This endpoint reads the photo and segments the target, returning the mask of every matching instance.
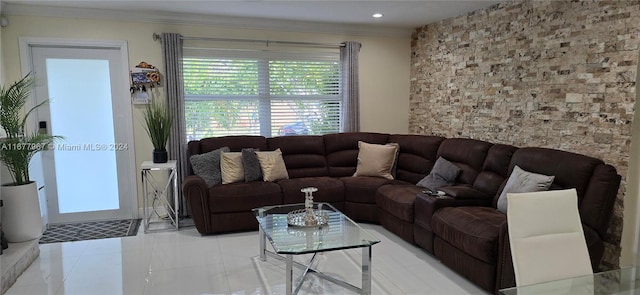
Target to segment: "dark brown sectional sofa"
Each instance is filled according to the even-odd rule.
[[[189,155],[204,153],[226,146],[232,151],[239,151],[243,148],[257,148],[264,151],[281,149],[290,179],[273,182],[254,181],[225,184],[207,188],[202,178],[191,174],[184,179],[182,188],[191,210],[197,230],[202,234],[208,234],[257,229],[257,223],[250,209],[268,205],[305,202],[300,188],[314,186],[320,190],[314,194],[314,201],[330,203],[354,220],[380,224],[397,235],[431,253],[443,263],[483,288],[492,292],[515,285],[508,239],[506,215],[496,209],[496,202],[511,172],[516,165],[530,172],[556,176],[550,189],[576,188],[579,199],[579,209],[593,267],[596,271],[604,252],[604,239],[621,179],[614,168],[597,159],[564,151],[533,147],[519,148],[513,146],[469,139],[419,135],[403,135],[359,132],[330,134],[322,136],[291,136],[268,138],[257,136],[228,136],[191,141],[188,145]],[[374,177],[352,177],[357,167],[358,141],[377,144],[398,143],[400,147],[397,163],[396,177],[392,180]],[[415,184],[429,173],[438,157],[443,157],[462,169],[454,185],[440,189],[448,194],[443,197],[428,196]]]

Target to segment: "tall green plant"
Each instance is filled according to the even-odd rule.
[[[148,105],[144,113],[144,118],[146,125],[146,129],[155,150],[159,151],[166,150],[166,145],[170,134],[173,118],[171,114],[164,104],[155,101]]]
[[[23,116],[23,110],[35,85],[35,80],[31,74],[27,74],[25,77],[7,87],[0,85],[0,123],[6,134],[6,138],[0,141],[0,161],[4,162],[12,177],[13,185],[22,185],[31,182],[29,175],[29,164],[34,155],[41,151],[46,149],[57,139],[63,137],[37,133],[37,129],[32,132],[26,132],[26,125],[28,117],[34,110],[48,102],[48,99],[32,107]]]

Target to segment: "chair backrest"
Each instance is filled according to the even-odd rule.
[[[544,282],[592,274],[593,272],[578,210],[578,202],[576,189],[566,189],[541,192],[525,193],[513,193],[507,194],[508,204],[507,217],[509,237],[515,276],[517,286],[522,286]]]

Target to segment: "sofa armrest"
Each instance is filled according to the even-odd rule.
[[[209,201],[208,190],[205,182],[201,177],[194,175],[189,175],[183,180],[182,187],[183,194],[190,207],[195,226],[199,233],[204,234],[211,232],[211,227],[209,215],[210,215],[209,208]]]
[[[422,193],[417,193],[414,205],[414,224],[418,225],[427,230],[431,231],[431,219],[434,213],[441,208],[446,207],[473,206],[491,206],[491,199],[470,198],[468,199],[457,199],[447,195],[443,196],[432,196]]]
[[[472,188],[467,186],[449,186],[445,187],[438,188],[442,191],[447,194],[446,195],[451,197],[455,199],[485,199],[490,200],[493,198],[490,195]]]

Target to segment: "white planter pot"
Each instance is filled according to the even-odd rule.
[[[36,183],[33,182],[29,184],[17,186],[2,186],[0,192],[0,197],[3,201],[2,214],[2,229],[5,234],[6,239],[10,242],[22,242],[35,239],[40,237],[42,233],[42,220],[39,203]]]

